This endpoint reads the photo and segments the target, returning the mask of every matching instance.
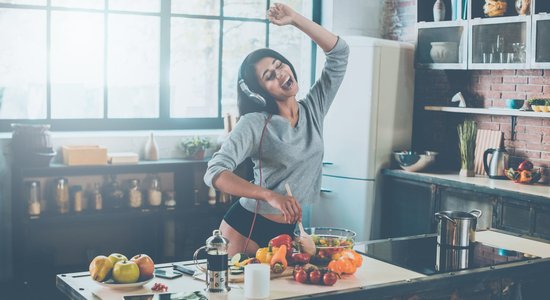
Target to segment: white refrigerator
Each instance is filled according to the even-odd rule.
[[[356,241],[375,239],[380,237],[381,198],[381,181],[380,170],[390,165],[393,151],[411,148],[414,81],[414,48],[412,44],[360,36],[349,36],[344,38],[350,47],[350,53],[346,75],[334,101],[324,121],[324,152],[321,197],[320,202],[311,206],[310,227],[334,227],[350,229],[357,233]],[[324,55],[317,55],[323,59],[318,64],[317,70],[321,70],[324,63]]]

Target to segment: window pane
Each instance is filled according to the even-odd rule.
[[[52,6],[68,7],[73,8],[78,8],[99,9],[104,9],[105,5],[105,0],[52,0],[51,3]]]
[[[247,54],[256,49],[265,47],[265,24],[262,23],[250,22],[224,21],[224,42],[222,66],[222,110],[223,114],[228,113],[236,114],[237,98],[237,77],[240,64]]]
[[[0,0],[0,3],[17,4],[21,4],[38,5],[46,5],[46,0]]]
[[[171,117],[218,117],[218,84],[219,20],[204,20],[177,18],[172,18],[171,43],[171,66],[170,81]]]
[[[110,15],[108,33],[108,118],[155,118],[159,116],[159,78],[160,64],[159,60],[160,52],[160,18],[155,16]]]
[[[267,4],[265,0],[250,0],[246,1],[238,0],[224,0],[224,16],[242,17],[259,18],[265,19],[267,10]]]
[[[104,63],[103,14],[97,13],[75,12],[52,12],[51,37],[51,110],[52,118],[97,118],[103,116],[103,97]]]
[[[171,9],[172,13],[192,14],[201,15],[220,15],[220,0],[171,0]]]
[[[108,0],[109,10],[122,10],[129,11],[150,12],[154,12],[152,13],[160,12],[160,0]]]
[[[311,75],[311,39],[306,35],[293,26],[279,26],[270,24],[270,48],[279,52],[289,60],[293,65],[297,73],[299,85],[298,99],[305,97],[311,85],[310,79]],[[280,1],[288,5],[308,18],[311,18],[312,10],[311,1],[295,0]]]
[[[24,119],[46,118],[46,29],[46,13],[42,11],[11,9],[0,9],[0,41],[10,41],[0,46],[0,118],[5,119],[19,118]]]

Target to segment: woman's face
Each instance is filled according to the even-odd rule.
[[[289,98],[295,97],[298,92],[298,85],[291,69],[288,65],[277,59],[270,57],[265,57],[258,61],[255,66],[256,73],[260,86],[277,100],[285,100]]]

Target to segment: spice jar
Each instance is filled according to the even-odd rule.
[[[128,203],[130,207],[135,208],[140,208],[142,205],[142,194],[140,188],[140,181],[137,179],[131,179],[130,182],[128,190]]]
[[[167,207],[174,207],[176,206],[175,195],[174,191],[166,191],[164,197],[164,205]]]
[[[95,210],[102,210],[103,206],[103,199],[100,190],[99,183],[95,183],[94,186],[94,188],[91,193],[91,197],[90,202],[94,209]]]
[[[28,208],[28,214],[31,216],[36,216],[40,215],[41,211],[40,194],[40,183],[37,181],[29,181],[31,182],[26,182],[26,190],[25,188],[26,193]]]
[[[78,213],[83,211],[84,207],[84,201],[82,187],[79,185],[74,185],[76,186],[71,186],[70,191],[70,195],[71,195],[73,211]]]
[[[105,206],[113,208],[121,208],[123,205],[124,197],[124,193],[116,179],[116,176],[111,176],[109,181],[107,181],[104,185],[103,191],[103,195],[105,199]]]
[[[148,191],[148,202],[150,206],[160,206],[162,202],[162,193],[160,187],[160,181],[158,177],[154,176],[154,177],[150,178],[149,187],[147,193]]]
[[[69,211],[69,191],[68,180],[65,178],[59,178],[54,181],[55,188],[54,186],[54,197],[57,207],[58,212],[62,214],[68,213]]]
[[[208,204],[211,205],[215,205],[216,203],[216,192],[214,188],[210,188],[208,194]]]

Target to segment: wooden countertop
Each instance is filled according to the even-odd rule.
[[[505,179],[492,179],[486,176],[477,175],[474,177],[466,177],[460,176],[456,173],[432,173],[410,172],[402,170],[392,169],[384,169],[382,172],[383,175],[388,176],[435,184],[469,190],[476,192],[480,192],[499,195],[499,196],[520,198],[520,200],[528,200],[538,202],[542,202],[547,204],[550,199],[550,186],[541,183],[533,184],[521,184]]]

